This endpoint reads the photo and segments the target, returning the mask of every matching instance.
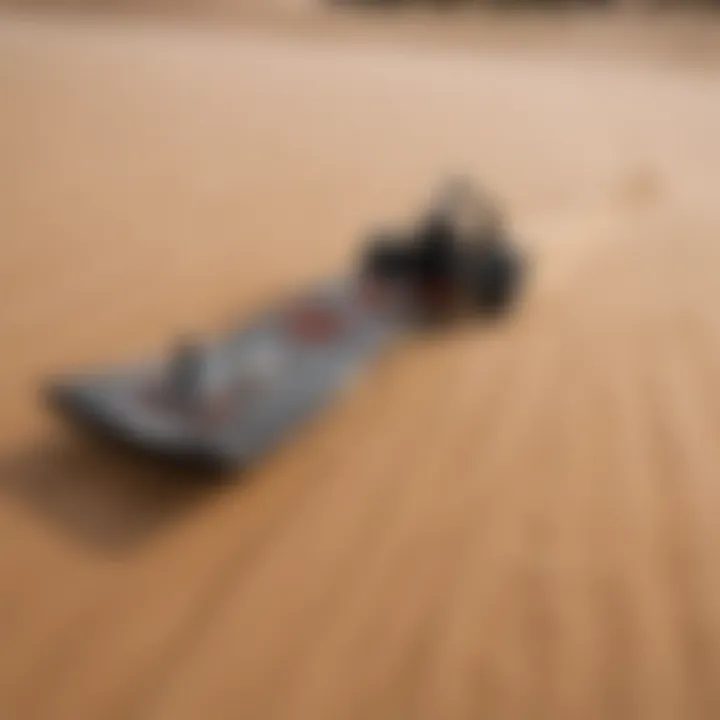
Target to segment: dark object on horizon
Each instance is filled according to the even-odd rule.
[[[452,310],[467,305],[476,312],[497,314],[510,309],[523,279],[524,262],[510,241],[495,208],[486,199],[476,195],[469,185],[457,181],[449,186],[441,203],[427,214],[416,231],[405,238],[385,235],[375,240],[365,252],[363,263],[365,275],[391,281],[403,280],[410,287],[419,308]],[[470,213],[472,222],[469,228],[461,229],[456,216],[464,210]]]

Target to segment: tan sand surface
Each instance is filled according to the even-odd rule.
[[[8,14],[0,18],[0,698],[2,720],[371,719],[709,719],[720,718],[720,315],[720,141],[720,70],[606,57],[407,45],[236,26],[220,28],[113,20],[44,19]],[[497,193],[538,266],[519,316],[502,328],[462,328],[436,341],[411,341],[374,369],[362,384],[250,475],[221,487],[189,483],[83,443],[47,418],[35,401],[37,382],[49,372],[152,352],[179,330],[211,330],[353,260],[369,227],[408,218],[446,171],[469,172]]]

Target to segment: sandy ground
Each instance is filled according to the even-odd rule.
[[[0,717],[9,720],[280,718],[699,719],[720,717],[720,510],[719,284],[720,70],[573,56],[403,46],[253,30],[0,18],[0,518]],[[365,383],[251,474],[220,487],[187,482],[85,444],[52,423],[36,405],[37,381],[50,372],[153,351],[177,330],[211,330],[353,260],[368,227],[409,217],[444,172],[468,171],[497,192],[538,268],[519,316],[502,328],[465,328],[436,341],[412,341],[378,366]]]

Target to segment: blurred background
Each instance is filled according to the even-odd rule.
[[[0,717],[9,720],[349,718],[698,719],[720,717],[720,517],[719,230],[720,27],[710,3],[621,0],[614,2],[324,2],[308,0],[4,0],[0,6]],[[412,339],[259,467],[222,483],[180,477],[91,444],[51,420],[38,403],[38,385],[50,374],[154,353],[181,331],[212,332],[253,314],[289,291],[353,265],[371,228],[410,220],[447,173],[467,173],[494,194],[536,266],[519,314],[498,327],[461,327],[438,340]]]

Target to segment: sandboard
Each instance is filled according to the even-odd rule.
[[[359,272],[322,283],[273,308],[255,320],[205,342],[186,344],[147,361],[54,379],[45,386],[44,396],[51,408],[72,425],[142,451],[187,465],[224,468],[250,465],[267,453],[352,381],[365,365],[395,340],[430,317],[445,317],[463,296],[477,312],[507,313],[523,283],[525,262],[516,253],[493,208],[462,185],[451,184],[418,228],[407,234],[375,239],[365,250]],[[463,239],[459,219],[464,204],[477,215],[468,238]]]

